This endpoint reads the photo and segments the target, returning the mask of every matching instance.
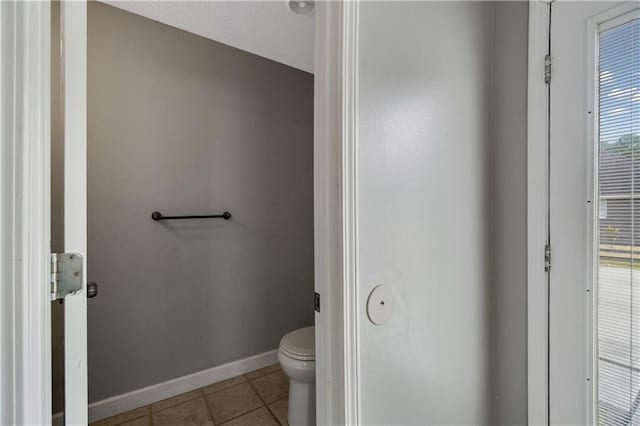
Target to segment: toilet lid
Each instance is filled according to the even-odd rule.
[[[287,334],[281,339],[280,348],[284,351],[296,357],[303,357],[307,360],[312,358],[315,359],[315,327],[313,326],[308,327],[296,330]]]

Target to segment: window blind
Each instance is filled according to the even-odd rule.
[[[598,374],[597,388],[599,421],[601,425],[640,425],[640,52],[640,20],[636,19],[599,33],[598,48],[598,95],[599,100],[598,135],[598,186],[599,194],[598,225],[599,251],[597,310],[598,358],[597,362]]]

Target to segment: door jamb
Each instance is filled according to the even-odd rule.
[[[549,2],[542,0],[531,0],[529,5],[528,78],[527,170],[527,247],[528,255],[527,274],[528,346],[527,350],[528,402],[527,413],[529,425],[537,425],[548,424],[548,275],[545,269],[545,247],[547,243],[548,220],[548,175],[547,171],[548,161],[548,101],[545,80],[544,59],[548,51],[549,39]]]
[[[46,286],[50,279],[50,81],[50,2],[0,2],[0,132],[1,138],[0,157],[0,273],[2,284],[0,288],[0,416],[1,424],[35,424],[46,425],[51,423],[51,363],[50,294]]]
[[[315,20],[314,173],[315,291],[321,295],[321,311],[316,313],[317,424],[357,424],[359,417],[357,320],[359,313],[356,280],[356,221],[355,166],[356,135],[357,41],[358,1],[343,2],[317,2]]]

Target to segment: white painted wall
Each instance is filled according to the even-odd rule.
[[[526,182],[526,42],[527,14],[526,3],[470,2],[364,2],[360,4],[358,40],[357,135],[356,158],[357,281],[359,357],[360,423],[368,424],[526,424]],[[393,293],[394,315],[385,326],[374,326],[367,318],[365,304],[370,290],[383,283]]]
[[[314,14],[296,14],[289,9],[288,2],[284,0],[270,1],[128,1],[106,0],[105,3],[154,20],[249,52],[308,72],[313,72],[314,58]]]
[[[490,147],[492,4],[483,2],[361,3],[359,29],[358,146],[358,286],[363,304],[372,288],[382,283],[392,289],[395,314],[386,326],[376,326],[360,315],[361,424],[490,424],[490,321],[489,184],[488,155]],[[389,397],[389,390],[394,390],[396,397]]]
[[[501,1],[494,3],[493,32],[492,131],[490,168],[492,199],[490,216],[491,224],[490,238],[492,262],[491,281],[492,353],[491,357],[492,403],[492,425],[509,425],[526,424],[527,416],[527,229],[526,173],[527,127],[527,81],[528,3],[521,1]]]

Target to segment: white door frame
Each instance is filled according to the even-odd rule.
[[[33,425],[46,425],[51,423],[51,379],[50,294],[47,285],[49,281],[50,222],[50,4],[46,2],[0,2],[0,204],[0,280],[0,424]]]
[[[549,2],[542,0],[531,0],[529,5],[528,78],[527,169],[527,244],[528,256],[527,271],[528,347],[527,352],[528,376],[528,425],[548,425],[548,275],[545,270],[545,247],[547,243],[548,213],[548,89],[545,83],[545,73],[544,60],[549,50]]]
[[[358,1],[343,2],[316,2],[315,23],[314,166],[315,289],[321,296],[320,312],[316,314],[316,349],[317,424],[324,425],[357,424],[359,416],[357,329],[357,298],[355,280],[356,231],[355,214],[355,156],[356,78]]]

